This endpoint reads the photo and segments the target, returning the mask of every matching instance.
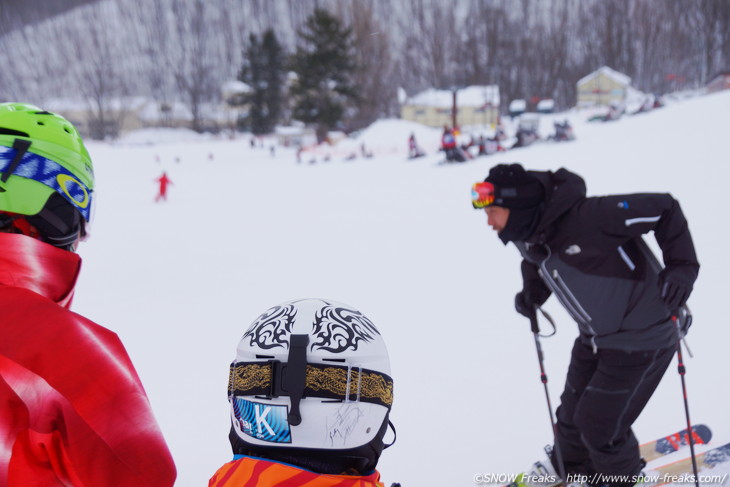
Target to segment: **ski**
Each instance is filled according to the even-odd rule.
[[[677,452],[681,447],[689,445],[689,438],[687,428],[675,433],[645,444],[640,445],[640,455],[648,463],[662,456]],[[702,424],[692,425],[692,436],[695,445],[708,444],[712,437],[712,433],[708,426]]]
[[[647,463],[680,450],[683,446],[689,446],[689,437],[686,429],[677,432],[640,445],[640,455]],[[514,481],[502,487],[525,487],[534,483],[524,479],[539,479],[538,483],[543,487],[558,487],[562,485],[561,479],[540,462],[533,464],[531,471],[517,475]],[[706,444],[712,439],[712,433],[709,427],[703,424],[692,425],[692,435],[695,445]],[[656,477],[686,474],[684,459],[666,466],[678,464],[675,468],[678,473],[670,469],[665,472],[664,467],[651,470],[652,478]],[[689,466],[691,474],[691,458],[688,458]],[[654,482],[647,482],[647,485],[655,486]]]
[[[692,460],[691,456],[687,458],[654,468],[646,472],[644,485],[648,486],[657,487],[662,485],[675,483],[682,484],[690,484],[694,483]],[[698,471],[707,469],[711,469],[719,465],[730,462],[730,443],[708,450],[696,456]]]

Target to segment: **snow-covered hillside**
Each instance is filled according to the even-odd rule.
[[[589,194],[669,191],[680,200],[694,237],[702,267],[690,304],[696,319],[688,339],[696,358],[686,360],[692,421],[712,426],[716,445],[730,441],[730,370],[725,366],[730,340],[730,315],[725,296],[730,276],[726,198],[730,176],[730,92],[679,101],[659,110],[609,123],[586,123],[586,113],[568,113],[578,139],[570,143],[544,143],[455,165],[439,165],[438,131],[422,128],[417,137],[430,156],[406,161],[407,137],[415,128],[384,120],[361,136],[375,156],[344,161],[350,151],[333,149],[329,163],[297,164],[294,149],[251,148],[248,139],[183,141],[174,139],[157,145],[89,144],[97,172],[99,202],[90,240],[80,246],[84,264],[73,309],[119,333],[136,365],[179,468],[179,487],[201,486],[230,455],[226,393],[228,367],[244,329],[265,309],[284,300],[305,297],[325,297],[350,304],[365,312],[381,330],[390,352],[396,391],[392,419],[398,429],[398,442],[383,454],[379,468],[387,485],[396,481],[410,487],[473,486],[475,474],[517,472],[539,457],[552,438],[533,342],[527,321],[513,311],[513,295],[521,287],[517,249],[503,246],[487,226],[484,214],[470,208],[470,186],[498,162],[522,162],[526,167],[543,170],[566,167],[586,177]],[[649,440],[685,425],[679,378],[674,364],[634,429],[641,440]],[[553,298],[545,305],[559,323],[557,336],[543,341],[553,403],[557,405],[576,327]],[[155,180],[165,169],[173,182],[168,203],[154,204]]]

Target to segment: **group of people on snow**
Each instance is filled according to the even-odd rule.
[[[75,127],[64,118],[29,104],[0,103],[0,241],[3,246],[0,297],[4,335],[0,343],[0,391],[4,405],[0,484],[12,486],[173,486],[177,470],[133,365],[117,335],[69,310],[81,261],[75,249],[88,235],[96,193],[92,161]],[[472,207],[486,211],[487,221],[504,244],[513,243],[522,256],[522,289],[515,295],[515,311],[533,321],[544,302],[554,294],[579,325],[558,413],[554,449],[541,468],[567,474],[638,475],[643,467],[632,425],[657,387],[677,348],[678,334],[676,319],[693,289],[699,265],[687,222],[677,200],[668,194],[641,194],[587,197],[584,179],[568,170],[533,171],[516,164],[496,164],[472,189]],[[388,435],[394,391],[387,349],[375,324],[357,308],[325,299],[287,301],[264,311],[244,332],[229,372],[228,391],[232,460],[224,464],[208,482],[211,487],[290,485],[335,486],[383,486],[376,468]],[[662,253],[664,268],[655,267],[641,236],[653,231]],[[459,149],[454,132],[445,129],[441,146],[455,157]],[[627,487],[633,483],[606,481],[600,487]]]
[[[4,405],[0,429],[0,485],[12,487],[60,486],[172,487],[176,478],[176,466],[151,409],[145,390],[123,345],[115,333],[69,310],[81,265],[76,246],[88,237],[97,194],[92,161],[77,129],[63,117],[26,103],[0,103],[0,270],[3,338],[0,342],[0,399]],[[375,324],[355,307],[322,299],[285,302],[262,313],[244,333],[231,368],[228,389],[231,423],[230,440],[234,458],[213,474],[208,486],[222,487],[292,485],[359,487],[383,486],[376,466],[383,450],[388,447],[389,414],[393,401],[393,387],[387,350]],[[170,180],[164,172],[159,178],[158,201],[165,199]]]
[[[520,124],[516,130],[514,143],[505,147],[504,141],[508,140],[503,127],[499,125],[492,136],[487,137],[482,133],[476,138],[472,135],[467,143],[459,143],[459,129],[455,127],[444,126],[441,137],[439,150],[444,153],[446,162],[464,162],[475,157],[486,156],[516,148],[525,147],[540,139],[536,126],[528,124]],[[554,122],[555,133],[549,136],[548,140],[559,141],[568,141],[576,139],[567,118],[564,122]],[[425,152],[416,144],[415,135],[411,134],[408,141],[409,153],[408,158],[412,159],[424,156]],[[475,149],[476,155],[472,154]]]

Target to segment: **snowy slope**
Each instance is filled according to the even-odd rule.
[[[533,169],[569,168],[585,176],[590,194],[648,191],[671,192],[680,200],[690,222],[702,267],[691,305],[696,321],[688,339],[696,358],[686,361],[692,420],[712,425],[717,443],[730,441],[728,410],[730,370],[725,366],[730,328],[724,295],[730,270],[726,247],[730,236],[725,209],[730,167],[730,92],[687,100],[656,111],[610,123],[587,123],[585,114],[569,113],[578,140],[561,144],[545,143],[457,165],[437,165],[441,155],[406,161],[407,135],[413,128],[398,129],[391,120],[363,134],[376,157],[345,162],[339,154],[328,163],[297,164],[294,150],[279,148],[273,157],[266,148],[250,148],[248,139],[172,141],[157,145],[89,144],[97,171],[99,202],[91,238],[79,249],[84,261],[74,309],[120,334],[138,369],[179,468],[178,487],[202,486],[219,465],[230,459],[226,389],[228,367],[242,332],[260,312],[281,301],[303,297],[328,297],[360,308],[378,325],[389,347],[396,388],[392,418],[398,430],[398,442],[383,454],[380,466],[386,485],[396,481],[412,487],[472,485],[475,473],[515,473],[537,458],[552,436],[533,344],[527,321],[513,311],[513,297],[520,285],[518,252],[503,246],[487,226],[484,214],[470,209],[469,190],[495,163],[518,161]],[[634,429],[642,441],[682,428],[684,419],[678,373],[674,364]],[[558,320],[558,335],[543,341],[553,403],[557,405],[576,327],[552,298],[545,307]],[[154,204],[155,178],[165,169],[174,182],[167,204]],[[438,131],[432,140],[418,140],[426,149],[438,145]]]

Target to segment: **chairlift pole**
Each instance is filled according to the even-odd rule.
[[[455,130],[458,125],[457,124],[457,114],[458,110],[457,105],[457,94],[458,88],[459,87],[455,86],[452,89],[452,130]]]

